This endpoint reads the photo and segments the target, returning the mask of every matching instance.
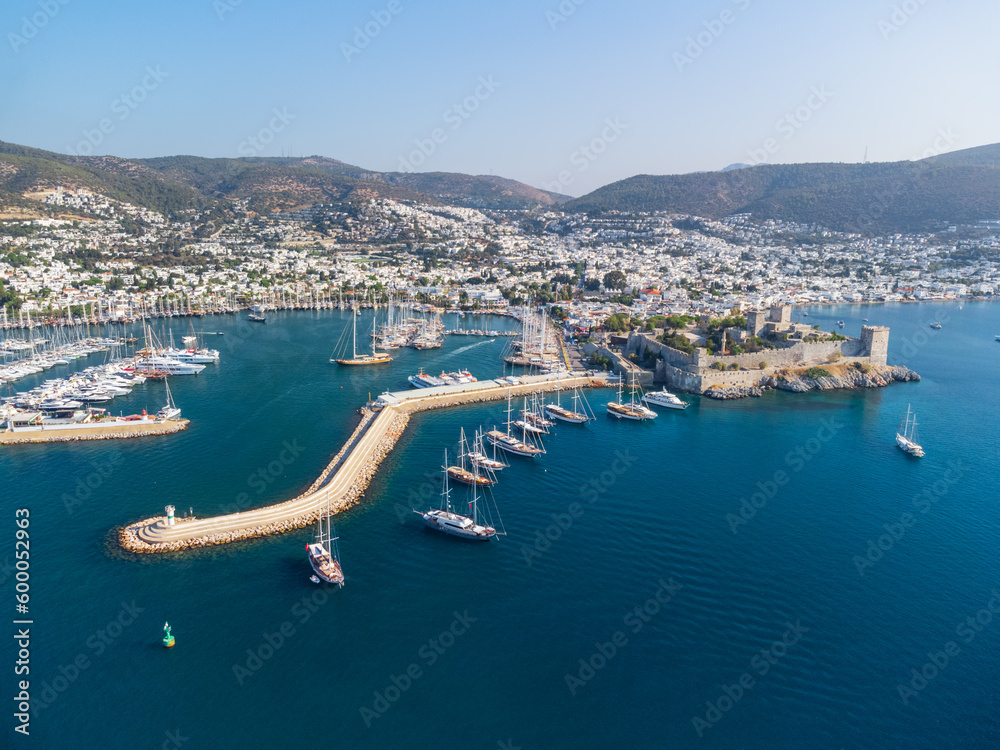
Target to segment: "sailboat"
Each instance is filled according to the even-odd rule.
[[[169,387],[168,378],[164,378],[164,382],[166,389],[167,402],[165,406],[158,411],[156,415],[156,419],[169,420],[175,420],[180,417],[181,411],[175,404]]]
[[[481,428],[476,431],[473,443],[472,449],[468,454],[470,462],[480,468],[494,472],[509,468],[507,464],[497,458],[495,444],[493,447],[493,456],[491,457],[486,454],[483,438],[483,432]]]
[[[468,485],[488,486],[494,484],[495,480],[487,475],[481,474],[477,471],[469,471],[466,467],[466,459],[469,455],[469,450],[464,432],[464,428],[462,428],[460,434],[458,465],[451,466],[447,466],[446,471],[448,476],[455,480]],[[486,468],[479,464],[474,464],[472,468]]]
[[[629,402],[623,402],[622,391],[622,381],[619,377],[618,390],[618,400],[615,402],[609,402],[606,407],[607,413],[619,419],[626,419],[636,421],[643,421],[655,418],[658,415],[654,411],[636,401],[634,395],[634,375],[633,373],[632,395]]]
[[[324,511],[319,515],[316,540],[306,546],[310,564],[315,574],[314,578],[343,587],[345,578],[340,561],[338,539],[334,534],[333,526],[330,511],[329,500]]]
[[[374,338],[372,341],[372,353],[369,355],[366,354],[358,355],[356,347],[357,341],[356,335],[357,319],[357,314],[352,314],[352,358],[346,358],[330,359],[339,365],[346,366],[360,366],[376,364],[382,364],[391,362],[391,355],[387,353],[380,353],[375,351]]]
[[[911,410],[910,405],[908,405],[907,412],[896,433],[896,445],[907,454],[916,457],[923,457],[925,453],[922,447],[917,441],[917,423],[915,414]]]
[[[573,399],[574,409],[568,409],[561,406],[561,399],[560,392],[557,390],[557,404],[545,404],[545,410],[546,414],[554,419],[575,424],[581,424],[592,420],[594,417],[585,399],[578,388],[574,389]]]
[[[534,457],[545,453],[544,449],[530,444],[527,430],[522,430],[522,440],[519,440],[510,434],[510,425],[514,423],[510,418],[511,408],[511,396],[508,390],[508,408],[507,433],[494,429],[486,433],[486,437],[492,445],[506,452],[526,457]]]
[[[487,541],[497,535],[496,528],[479,522],[479,500],[477,483],[472,483],[470,490],[469,515],[461,515],[453,508],[450,497],[447,449],[445,455],[441,507],[423,512],[415,511],[421,515],[428,527],[450,535],[472,540]],[[474,472],[478,477],[478,470],[473,463]]]

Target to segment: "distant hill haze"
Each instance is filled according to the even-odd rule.
[[[665,176],[640,175],[607,185],[561,206],[566,211],[665,211],[717,218],[736,213],[751,213],[755,219],[777,219],[822,225],[835,230],[868,232],[919,231],[943,222],[971,224],[983,219],[1000,219],[1000,143],[930,157],[919,161],[865,164],[730,165],[725,171]]]
[[[211,206],[221,200],[248,199],[251,209],[264,213],[313,203],[358,201],[381,198],[439,204],[512,209],[556,208],[568,211],[667,211],[717,219],[735,213],[751,213],[756,220],[774,219],[817,224],[837,230],[875,233],[924,230],[945,223],[973,223],[983,219],[1000,219],[1000,144],[957,151],[916,161],[868,164],[733,164],[722,171],[663,176],[639,175],[607,185],[577,199],[501,177],[438,172],[376,172],[317,155],[303,158],[281,157],[210,158],[190,156],[132,159],[109,156],[77,157],[0,142],[0,206],[39,206],[24,196],[60,186],[86,189],[159,211]]]
[[[132,159],[104,156],[77,157],[0,142],[0,204],[25,205],[24,195],[60,186],[68,188],[84,188],[124,201],[162,211],[209,205],[220,199],[233,200],[248,198],[253,209],[264,212],[313,203],[350,201],[379,198],[476,207],[525,209],[560,205],[570,197],[542,190],[502,177],[437,172],[431,173],[376,172],[317,155],[303,158],[279,157],[210,158],[190,156]]]

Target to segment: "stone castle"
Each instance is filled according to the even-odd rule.
[[[650,334],[632,333],[621,353],[626,357],[635,353],[641,360],[650,351],[658,357],[652,378],[654,383],[663,383],[670,389],[692,393],[702,393],[713,387],[727,388],[757,386],[766,379],[776,375],[779,370],[859,363],[881,368],[887,365],[889,327],[863,325],[860,338],[832,341],[805,341],[807,337],[817,334],[810,325],[791,322],[791,307],[786,305],[748,313],[745,329],[728,328],[726,332],[736,345],[758,336],[767,339],[775,348],[752,353],[729,355],[710,355],[705,348],[698,348],[691,355],[656,341]]]

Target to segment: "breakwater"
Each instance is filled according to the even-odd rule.
[[[578,387],[599,387],[607,385],[607,380],[581,373],[526,377],[516,384],[487,381],[382,395],[379,399],[384,405],[376,415],[363,408],[361,421],[344,446],[307,490],[293,499],[265,507],[212,518],[178,520],[171,526],[163,516],[144,519],[121,528],[117,534],[123,549],[139,554],[170,552],[228,543],[276,534],[307,526],[329,507],[331,514],[339,513],[357,503],[384,459],[405,429],[412,414],[422,411],[503,399]]]
[[[161,435],[173,434],[188,428],[189,420],[183,419],[143,424],[123,423],[108,425],[97,424],[76,429],[55,429],[24,432],[0,432],[0,445],[49,443],[58,442],[70,442],[134,438]]]

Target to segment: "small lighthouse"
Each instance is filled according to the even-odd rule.
[[[171,526],[175,525],[175,506],[171,505],[166,505],[165,509],[167,516],[167,525]]]

